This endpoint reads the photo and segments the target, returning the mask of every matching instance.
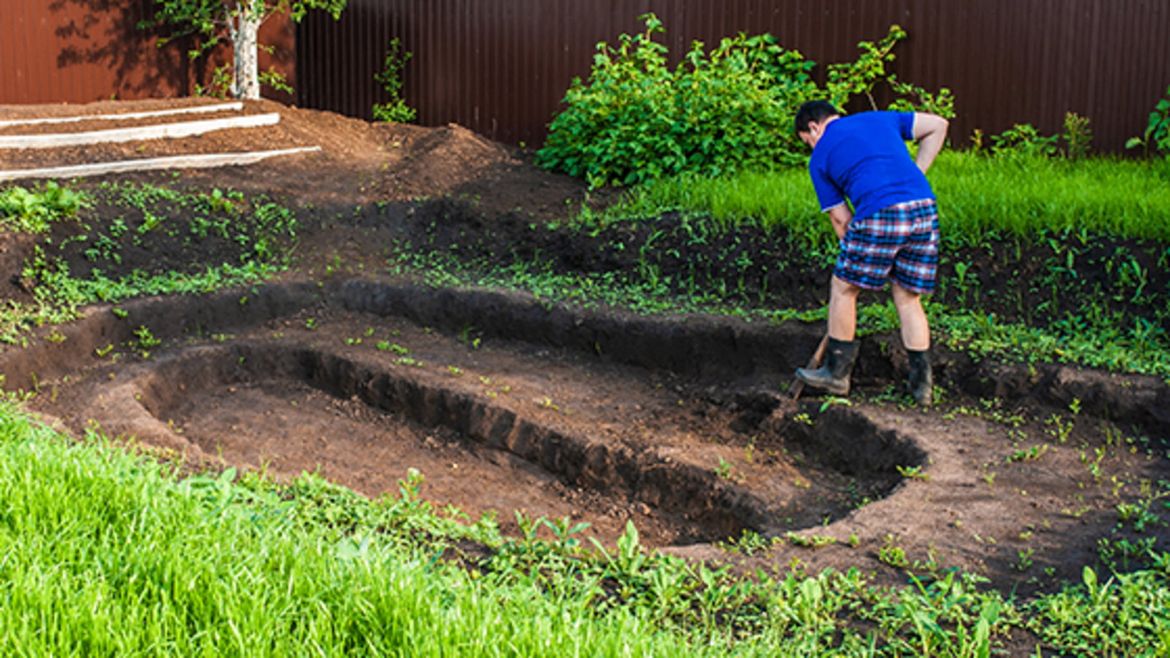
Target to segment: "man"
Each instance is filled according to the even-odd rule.
[[[804,104],[795,117],[797,135],[814,150],[808,167],[822,211],[828,214],[840,242],[840,252],[831,281],[828,324],[829,343],[824,364],[818,369],[798,369],[796,375],[808,385],[844,396],[849,393],[851,372],[859,347],[855,339],[857,299],[861,289],[880,290],[889,280],[900,321],[902,339],[910,358],[909,392],[920,406],[929,406],[932,401],[932,376],[929,356],[930,330],[919,296],[933,292],[937,268],[939,227],[935,197],[925,175],[944,143],[949,123],[940,116],[924,113],[868,112],[845,117],[828,102],[815,101]],[[918,141],[917,156],[912,159],[904,142]]]

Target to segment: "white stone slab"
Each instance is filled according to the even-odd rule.
[[[75,133],[59,133],[35,135],[18,135],[0,136],[0,149],[41,149],[91,145],[103,143],[117,143],[158,139],[173,139],[200,135],[219,130],[260,127],[278,124],[281,118],[278,112],[229,118],[182,122]]]
[[[117,114],[82,115],[63,117],[52,117],[29,119],[0,120],[0,129],[9,127],[73,123],[85,121],[103,120],[108,121],[129,120],[177,115],[220,112],[229,111],[241,111],[244,106],[242,102],[232,102],[209,105],[202,105],[164,110],[148,111]]]
[[[8,181],[24,179],[67,179],[121,173],[157,170],[210,168],[250,164],[270,158],[301,153],[320,152],[322,147],[314,146],[268,151],[190,155],[96,163],[34,169],[0,170],[0,181]]]

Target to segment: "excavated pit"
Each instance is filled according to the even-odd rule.
[[[211,295],[156,298],[91,309],[75,324],[46,330],[22,348],[0,351],[6,388],[40,391],[29,405],[79,436],[96,422],[110,435],[130,437],[198,468],[257,467],[282,480],[310,470],[367,495],[394,494],[411,467],[426,475],[421,494],[441,510],[450,503],[473,517],[495,511],[504,532],[515,532],[514,512],[588,522],[595,537],[610,544],[632,520],[645,543],[704,560],[726,555],[709,544],[751,529],[766,535],[825,535],[850,545],[817,549],[818,565],[855,565],[859,550],[875,555],[892,534],[921,554],[944,549],[956,563],[978,568],[985,559],[1010,582],[1022,527],[1040,527],[1085,492],[1078,441],[1100,441],[1097,423],[1114,418],[1154,438],[1166,436],[1170,388],[1156,378],[1114,375],[1053,365],[1035,368],[970,362],[954,355],[940,361],[937,373],[948,389],[1029,402],[1042,420],[1078,401],[1080,437],[1050,448],[1043,463],[1015,462],[1019,433],[1008,437],[986,422],[873,404],[834,405],[810,396],[797,412],[780,407],[779,385],[813,349],[820,328],[697,318],[647,317],[550,305],[530,296],[359,279],[275,284]],[[1045,538],[1053,565],[1081,564],[1096,546],[1073,518]],[[870,340],[856,379],[873,392],[898,378],[897,352],[880,340]],[[973,553],[971,534],[996,537],[998,543]],[[1108,486],[1095,498],[1107,511],[1117,504]],[[1036,420],[1029,434],[1042,442],[1049,428]],[[1157,464],[1142,464],[1148,478],[1164,477]],[[142,346],[145,327],[162,345]],[[997,464],[995,486],[988,485],[987,464]]]
[[[572,314],[514,298],[349,282],[327,291],[296,285],[255,289],[247,296],[151,300],[129,306],[126,320],[91,314],[66,340],[22,352],[24,361],[5,364],[53,391],[37,405],[78,432],[95,422],[107,432],[180,453],[191,462],[262,469],[281,478],[312,471],[371,496],[396,492],[410,468],[426,476],[421,494],[440,508],[452,504],[473,517],[494,511],[507,531],[514,513],[589,522],[595,536],[612,541],[632,520],[648,543],[663,546],[714,542],[752,530],[767,535],[813,527],[847,515],[861,503],[887,497],[902,481],[898,468],[924,464],[926,454],[910,439],[847,408],[833,409],[808,424],[776,413],[777,395],[733,387],[723,375],[746,359],[735,350],[784,349],[786,335],[764,330]],[[132,337],[140,321],[167,316],[155,333],[168,339],[147,357]],[[69,348],[103,352],[102,344],[116,345],[115,357],[69,355]],[[56,371],[53,381],[30,370]],[[575,350],[575,342],[592,344],[592,351]],[[637,350],[629,345],[654,344],[654,350]]]
[[[272,341],[277,344],[242,342],[233,345],[191,347],[141,368],[107,398],[98,414],[116,426],[140,415],[134,434],[149,443],[172,447],[279,474],[313,471],[373,496],[397,489],[397,483],[412,467],[425,475],[422,496],[440,505],[453,504],[474,517],[495,509],[506,524],[515,510],[531,516],[568,517],[589,522],[600,537],[617,537],[627,520],[633,520],[650,542],[661,545],[706,542],[738,536],[745,530],[773,533],[815,524],[844,514],[857,490],[880,496],[897,484],[895,466],[913,460],[910,447],[891,434],[884,436],[858,416],[844,415],[798,437],[786,449],[799,451],[800,468],[778,458],[782,450],[758,459],[754,472],[744,467],[742,446],[716,446],[728,456],[711,460],[702,446],[656,445],[592,437],[575,424],[552,421],[495,403],[491,397],[433,380],[417,368],[370,357],[355,357]],[[886,446],[878,474],[860,472],[854,437],[861,431]],[[762,431],[754,435],[761,454],[781,440]],[[728,415],[729,422],[742,424],[751,411]],[[832,467],[818,463],[812,448],[819,448]]]

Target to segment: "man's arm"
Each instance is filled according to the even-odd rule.
[[[834,230],[839,240],[844,238],[847,229],[852,217],[852,213],[847,204],[842,203],[831,208],[827,211]]]
[[[949,124],[947,120],[937,115],[926,113],[915,113],[914,118],[913,136],[919,145],[916,161],[917,166],[925,174],[937,156],[944,144]]]

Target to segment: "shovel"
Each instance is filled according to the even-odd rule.
[[[827,350],[829,339],[827,331],[819,343],[806,368],[807,369],[814,369],[820,367]],[[787,407],[796,408],[796,404],[805,386],[805,382],[796,377],[790,389],[789,404],[781,405]]]

